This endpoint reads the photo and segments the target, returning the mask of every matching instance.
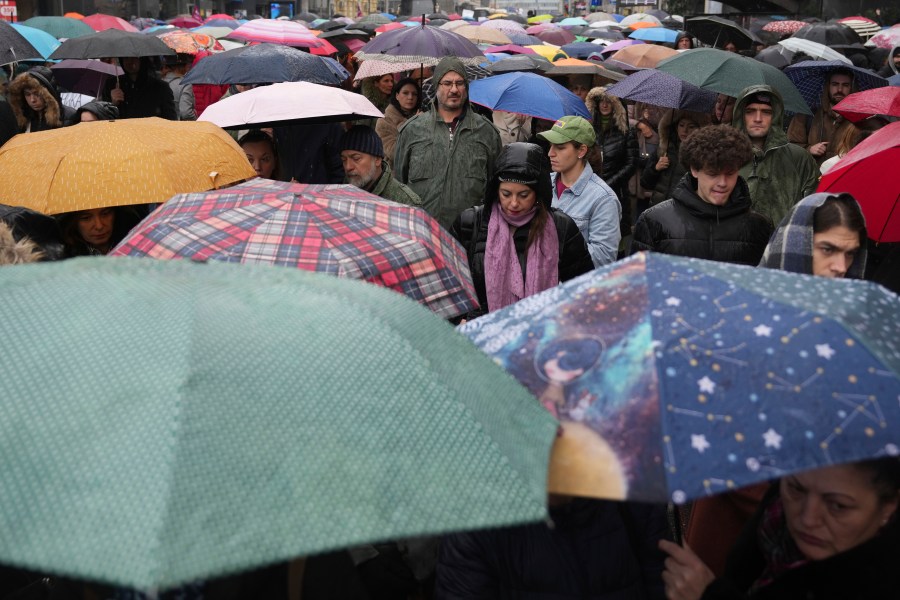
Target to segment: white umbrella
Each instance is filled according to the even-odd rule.
[[[651,22],[661,26],[661,21],[657,18],[651,15],[644,13],[634,13],[624,18],[619,23],[623,28],[638,22]]]
[[[383,114],[365,96],[336,88],[305,82],[283,82],[246,91],[224,99],[209,106],[199,117],[197,121],[207,121],[224,128],[245,128],[251,125],[261,127],[300,121],[317,122],[329,122],[371,117],[381,118]]]
[[[849,59],[835,50],[817,42],[812,41],[800,38],[791,37],[780,41],[777,43],[793,52],[802,52],[814,59],[827,60],[836,60],[841,61],[847,64],[853,64]]]

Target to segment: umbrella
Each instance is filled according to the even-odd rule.
[[[597,45],[589,42],[573,42],[560,47],[560,49],[566,53],[569,57],[573,58],[584,59],[592,53],[598,50]]]
[[[634,13],[625,17],[619,21],[619,25],[624,28],[637,23],[648,22],[652,24],[652,26],[658,26],[662,24],[659,19],[651,15],[644,13]]]
[[[855,280],[833,279],[653,253],[636,255],[469,322],[459,328],[561,417],[562,431],[551,459],[550,490],[558,493],[644,501],[677,503],[779,477],[792,472],[895,453],[900,440],[900,377],[900,330],[894,316],[900,313],[900,298],[877,284]]]
[[[166,21],[167,23],[177,27],[189,29],[203,26],[202,21],[194,18],[193,16],[186,14],[182,14]]]
[[[592,62],[570,58],[565,59],[560,59],[552,63],[552,68],[544,74],[548,76],[589,74],[601,79],[599,83],[595,82],[595,85],[605,85],[608,83],[621,81],[625,79],[626,75],[607,68],[603,65]]]
[[[389,202],[350,186],[311,186],[257,180],[271,189],[243,186],[199,194],[185,194],[174,197],[134,229],[110,254],[120,256],[145,256],[158,259],[185,259],[197,262],[214,261],[285,266],[363,280],[406,294],[443,318],[456,317],[478,307],[464,249],[422,209]]]
[[[809,106],[814,109],[819,106],[824,86],[829,75],[836,70],[851,71],[858,91],[887,86],[887,80],[865,69],[849,65],[841,61],[802,61],[786,68],[784,72],[797,88]]]
[[[26,41],[30,44],[38,51],[38,55],[27,57],[22,57],[23,60],[34,59],[46,59],[54,50],[60,46],[60,42],[54,37],[45,31],[27,26],[19,23],[11,23],[12,27],[20,34],[24,37]]]
[[[853,16],[837,20],[838,22],[851,28],[862,38],[868,38],[880,32],[882,28],[875,22],[862,16]]]
[[[49,58],[54,59],[82,59],[116,57],[134,57],[173,55],[176,53],[155,36],[143,35],[137,32],[127,32],[114,29],[108,29],[91,35],[65,41]]]
[[[525,30],[523,26],[517,22],[506,19],[497,19],[483,22],[480,26],[486,28],[499,30],[505,33],[524,33]]]
[[[309,22],[319,19],[319,17],[317,14],[308,12],[302,12],[295,15],[294,20],[301,20]],[[366,17],[363,17],[359,22],[365,21]],[[369,17],[375,17],[378,15],[369,15]],[[387,19],[388,22],[392,19]]]
[[[532,49],[537,54],[551,61],[563,58],[568,58],[564,51],[555,46],[542,44],[540,45],[529,45],[524,47]]]
[[[18,315],[1,327],[10,349],[3,354],[0,370],[5,381],[35,380],[5,394],[0,432],[4,459],[0,493],[7,529],[0,543],[0,560],[6,564],[142,589],[171,586],[364,543],[468,529],[510,525],[545,519],[547,460],[556,430],[555,420],[533,402],[526,391],[439,318],[402,296],[372,285],[279,267],[124,259],[88,259],[4,269],[0,276],[3,306]],[[92,344],[101,331],[104,360],[89,352],[59,352]],[[22,356],[42,356],[40,363],[25,371]],[[54,336],[37,336],[32,333],[50,326]]]
[[[590,115],[584,103],[580,98],[550,78],[529,72],[514,72],[503,74],[472,82],[469,91],[470,100],[474,103],[496,110],[526,115],[546,120],[555,121],[564,116],[575,115],[590,119]]]
[[[21,24],[44,31],[52,35],[58,39],[68,39],[75,38],[96,33],[91,27],[85,24],[80,20],[68,17],[38,16],[26,20]]]
[[[241,25],[236,20],[232,19],[206,19],[203,25],[206,27],[226,27],[233,30],[238,28]]]
[[[817,59],[829,61],[840,61],[852,66],[852,62],[846,57],[835,50],[816,42],[800,38],[795,38],[791,37],[780,41],[777,44],[789,50],[793,53],[797,53],[801,52],[806,54],[812,59]]]
[[[678,55],[677,51],[667,47],[648,44],[641,44],[624,47],[611,55],[610,59],[632,66],[637,69],[648,68],[655,68],[659,62],[666,59]]]
[[[402,29],[406,27],[400,23],[394,23],[392,22],[376,27],[375,30],[376,33],[383,33],[398,29]]]
[[[599,49],[599,52],[604,55],[610,55],[623,48],[635,45],[641,45],[646,43],[644,41],[631,39],[625,39],[611,43],[604,48]]]
[[[563,19],[558,23],[562,27],[569,27],[589,25],[590,22],[580,17],[571,17]]]
[[[97,32],[112,29],[129,32],[137,32],[138,29],[123,19],[115,16],[99,13],[95,13],[84,18],[82,22],[88,25]]]
[[[485,54],[499,54],[504,53],[510,55],[520,55],[518,54],[537,55],[532,49],[513,44],[503,44],[505,45],[490,46],[485,49]]]
[[[615,31],[606,31],[595,29],[590,29],[582,32],[581,36],[587,39],[598,39],[615,41],[619,41],[625,39],[625,37],[621,32]]]
[[[382,14],[375,13],[364,16],[355,23],[358,25],[362,24],[371,23],[377,25],[382,25],[393,21],[394,19]]]
[[[207,57],[197,63],[184,77],[183,84],[258,84],[289,81],[303,81],[328,85],[338,85],[348,77],[334,72],[324,58],[290,47],[273,44],[258,44],[238,48]]]
[[[885,30],[869,39],[865,45],[871,47],[877,47],[891,49],[896,46],[900,45],[900,27],[892,27],[892,28]]]
[[[858,35],[853,29],[845,25],[838,23],[819,23],[815,24],[810,24],[796,31],[792,36],[817,42],[826,46],[839,49],[857,46],[862,43],[862,39]]]
[[[435,66],[443,56],[456,56],[465,64],[477,65],[484,60],[483,54],[471,41],[451,31],[424,25],[380,34],[364,46],[356,55],[358,59],[377,58],[390,62],[418,63],[429,66]]]
[[[359,66],[354,76],[354,81],[361,81],[366,78],[373,77],[380,77],[387,74],[392,74],[415,70],[421,67],[422,63],[416,62],[404,63],[390,62],[373,58],[369,58],[359,64]]]
[[[689,110],[702,113],[711,113],[716,101],[717,95],[713,92],[699,88],[676,77],[654,69],[648,69],[633,73],[618,83],[607,88],[607,93],[616,97],[649,104],[660,107]]]
[[[202,26],[191,29],[191,32],[210,36],[219,39],[227,37],[233,30],[233,29],[226,27],[216,27]]]
[[[900,122],[894,122],[875,132],[851,150],[823,176],[817,191],[835,193],[846,192],[852,194],[859,202],[864,214],[869,238],[879,242],[900,242],[900,178],[889,174],[895,173],[900,160]]]
[[[201,51],[215,51],[220,52],[225,50],[216,38],[202,33],[178,31],[174,31],[158,36],[161,41],[177,53],[195,55]]]
[[[638,30],[644,28],[654,28],[662,26],[651,21],[639,21],[629,25],[626,29],[633,31]]]
[[[15,28],[5,21],[0,20],[0,65],[12,63],[28,58],[36,58],[41,56],[40,52]]]
[[[329,55],[337,52],[333,45],[326,40],[317,37],[310,30],[296,22],[270,19],[256,19],[242,25],[230,33],[227,37],[247,42],[255,42],[279,44],[299,48],[308,48],[310,52],[319,55]]]
[[[256,88],[221,100],[207,107],[197,121],[207,121],[223,128],[235,128],[246,129],[248,125],[266,127],[294,122],[330,122],[351,120],[370,117],[380,118],[384,115],[363,95],[336,88],[305,82],[285,82]]]
[[[652,27],[648,28],[642,28],[632,32],[628,37],[648,42],[652,42],[675,43],[678,34],[676,31],[662,27]]]
[[[96,97],[100,95],[101,90],[103,90],[108,77],[125,75],[120,66],[113,65],[96,60],[88,60],[66,59],[50,67],[58,84],[63,88],[71,91]]]
[[[488,68],[491,73],[496,74],[514,72],[532,72],[536,73],[545,72],[553,68],[553,63],[541,56],[534,54],[521,54],[500,60],[491,64]]]
[[[784,21],[773,21],[763,26],[762,30],[766,32],[770,32],[788,36],[792,35],[802,28],[809,24],[803,21],[786,20]]]
[[[0,148],[0,168],[4,181],[0,189],[0,203],[27,207],[46,214],[52,214],[104,207],[163,202],[175,194],[210,190],[255,176],[243,151],[227,133],[210,124],[186,121],[168,121],[157,117],[87,123],[15,137]]]
[[[851,122],[856,123],[875,115],[883,115],[900,118],[900,89],[894,86],[886,86],[850,94],[831,109]]]
[[[556,29],[552,30],[544,30],[534,35],[543,42],[559,46],[565,45],[575,41],[575,35],[570,32],[563,29]]]
[[[785,110],[797,113],[811,114],[810,109],[790,79],[778,69],[764,63],[733,53],[711,48],[698,48],[684,51],[659,63],[656,68],[679,78],[699,87],[734,97],[747,87],[761,84],[768,85],[778,90],[784,101]]]
[[[468,25],[454,29],[454,33],[462,36],[476,44],[489,44],[494,45],[511,44],[510,38],[501,30],[472,25]]]
[[[542,44],[541,40],[534,36],[522,33],[507,33],[508,36],[513,44],[522,46],[526,46],[538,44]]]
[[[527,18],[527,24],[534,24],[539,23],[548,22],[553,20],[553,16],[548,14],[543,14],[530,17]]]
[[[782,71],[786,66],[790,65],[795,52],[779,44],[776,44],[763,49],[753,57],[754,59],[772,66]]]
[[[603,12],[595,12],[586,16],[584,19],[590,23],[601,21],[616,21],[610,14]]]
[[[758,37],[733,21],[716,16],[702,16],[686,19],[685,24],[685,30],[705,44],[716,47],[724,47],[728,41],[734,43],[737,48],[743,50],[750,50],[755,43],[761,43]]]
[[[555,25],[548,23],[541,23],[541,24],[529,26],[529,27],[525,29],[525,33],[533,35],[545,31],[552,31],[560,29]]]
[[[214,21],[237,21],[232,15],[221,13],[216,13],[208,16],[204,19],[204,23],[208,24],[209,22]]]
[[[82,20],[86,17],[82,14],[77,12],[66,12],[63,16],[63,17],[76,19],[78,20]]]

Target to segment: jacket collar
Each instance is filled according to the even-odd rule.
[[[574,184],[568,188],[577,197],[581,195],[594,173],[589,162],[585,162],[584,169]],[[554,191],[556,187],[557,178],[560,174],[554,171],[551,175],[551,183]]]

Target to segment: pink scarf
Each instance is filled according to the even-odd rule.
[[[485,281],[488,311],[494,311],[558,284],[559,244],[555,224],[550,214],[540,235],[527,250],[525,274],[524,280],[516,251],[512,230],[529,224],[536,213],[537,207],[533,207],[529,212],[514,218],[506,215],[498,201],[489,217],[487,241],[484,259]]]

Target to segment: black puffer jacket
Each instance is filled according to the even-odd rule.
[[[466,250],[473,281],[481,308],[469,314],[466,318],[473,318],[487,313],[487,298],[485,282],[484,260],[490,219],[497,204],[500,173],[520,175],[523,180],[538,179],[535,188],[538,202],[548,209],[557,231],[559,247],[559,282],[566,281],[593,269],[593,264],[584,239],[574,221],[566,214],[551,208],[552,194],[549,159],[538,145],[524,143],[513,143],[506,147],[498,157],[494,175],[487,183],[483,205],[464,210],[457,218],[451,227],[450,232]],[[529,226],[516,228],[513,237],[520,264],[524,275]]]
[[[542,599],[652,600],[665,598],[662,580],[663,558],[655,546],[666,532],[665,506],[577,499],[564,506],[549,510],[554,525],[551,529],[545,523],[451,535],[443,540],[437,569],[436,596],[439,600],[467,600]]]
[[[690,173],[686,173],[674,190],[673,197],[645,211],[636,222],[631,252],[652,251],[668,254],[756,266],[759,262],[774,227],[767,217],[752,211],[749,192],[746,182],[740,177],[727,203],[720,207],[705,202],[697,194],[697,181]]]

